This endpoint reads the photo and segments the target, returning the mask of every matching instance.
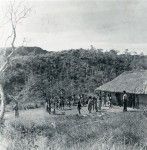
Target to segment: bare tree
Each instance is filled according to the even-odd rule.
[[[17,2],[14,0],[12,1],[10,1],[7,8],[8,10],[7,9],[7,14],[6,14],[8,21],[6,22],[10,24],[11,32],[11,33],[8,37],[6,41],[6,43],[9,39],[11,42],[11,51],[9,55],[7,56],[6,57],[6,61],[2,67],[0,69],[1,76],[9,65],[10,63],[10,58],[16,49],[15,44],[16,39],[17,35],[17,26],[27,17],[31,10],[31,8],[28,8],[28,7],[25,3],[24,1]],[[0,119],[2,122],[5,112],[5,96],[3,87],[3,83],[1,81],[0,86],[1,103],[1,106]]]

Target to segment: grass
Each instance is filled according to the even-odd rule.
[[[147,122],[146,113],[140,112],[129,112],[121,113],[123,112],[115,113],[106,113],[108,112],[101,113],[97,113],[89,115],[84,116],[74,115],[48,115],[45,111],[38,109],[31,111],[26,111],[18,118],[11,117],[5,122],[5,126],[3,130],[3,135],[8,141],[8,145],[7,150],[34,150],[32,149],[42,150],[101,150],[145,150],[147,141],[147,125],[146,127]]]

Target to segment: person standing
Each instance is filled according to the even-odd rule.
[[[100,90],[99,97],[99,110],[101,110],[102,106],[102,94]]]
[[[123,110],[124,112],[127,111],[127,105],[128,97],[126,91],[123,91],[123,106],[124,106]]]
[[[45,105],[45,109],[48,113],[48,104],[46,100]]]
[[[93,96],[92,98],[92,108],[94,112],[95,108],[95,101],[94,103],[95,100]]]
[[[45,107],[46,110],[50,115],[51,111],[51,105],[49,99],[47,102],[46,100]]]
[[[56,108],[59,109],[59,97],[57,97],[56,102]]]
[[[90,95],[88,102],[88,109],[89,113],[91,113],[93,100],[92,101],[92,97]]]
[[[71,104],[72,98],[70,95],[68,98],[68,107],[71,108]]]
[[[56,114],[56,104],[54,100],[53,105],[53,110],[54,108],[53,113],[54,114]]]
[[[98,99],[94,96],[93,98],[94,106],[96,113],[98,111],[97,100]]]
[[[77,107],[79,114],[81,114],[81,108],[82,106],[80,101],[79,99]]]
[[[52,98],[48,99],[48,113],[51,114],[51,110]]]
[[[76,101],[76,95],[74,93],[73,98],[73,107],[75,105]]]
[[[64,97],[62,95],[60,98],[60,104],[61,110],[64,110]]]
[[[112,97],[110,92],[108,96],[109,100],[109,108],[112,108]]]
[[[15,117],[19,117],[19,113],[18,102],[15,102],[15,105],[13,109],[14,109],[15,113]]]
[[[104,103],[104,107],[106,107],[107,99],[106,100],[107,97],[105,92],[103,93]]]

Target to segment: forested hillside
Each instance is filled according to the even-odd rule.
[[[2,81],[4,82],[4,87],[8,98],[12,96],[17,100],[23,102],[33,102],[44,101],[48,98],[52,97],[56,97],[60,95],[61,90],[64,91],[65,98],[69,96],[74,94],[76,95],[80,94],[93,92],[95,88],[104,83],[111,80],[123,72],[128,70],[137,69],[147,69],[146,62],[146,56],[142,55],[132,55],[127,51],[123,54],[118,54],[116,50],[112,50],[105,52],[103,50],[97,49],[86,50],[84,49],[75,49],[58,52],[49,52],[37,47],[20,47],[12,57],[11,62],[5,73],[2,77]],[[12,99],[7,98],[8,102]],[[10,49],[6,52],[9,53]]]

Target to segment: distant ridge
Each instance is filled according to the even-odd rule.
[[[46,50],[41,49],[43,48],[37,47],[24,47],[23,46],[16,48],[16,50],[14,52],[13,56],[18,56],[33,55],[42,54],[46,54],[49,52]],[[11,49],[9,48],[8,47],[8,52],[6,53],[10,53]]]

